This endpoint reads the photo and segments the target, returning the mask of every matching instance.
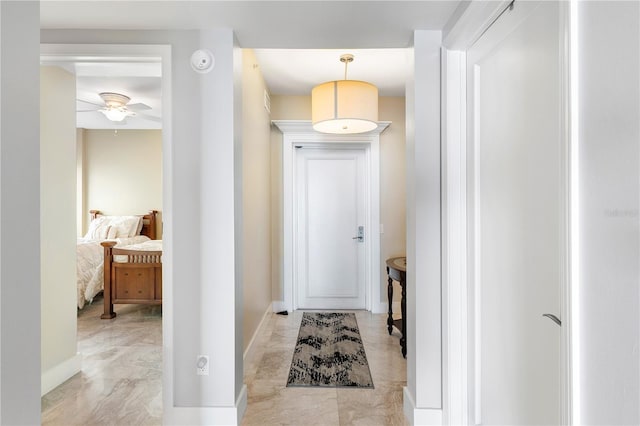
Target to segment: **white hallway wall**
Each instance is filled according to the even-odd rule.
[[[583,424],[640,424],[640,243],[639,216],[640,168],[640,4],[636,2],[600,2],[579,2],[578,28],[579,34],[580,190],[580,319],[581,336],[580,359],[581,420]]]
[[[39,88],[39,4],[34,2],[0,2],[0,424],[40,424],[40,370],[34,366],[40,366],[40,251],[38,247],[40,243],[40,161]],[[29,304],[29,314],[25,316],[25,303]]]
[[[407,293],[407,385],[404,391],[404,413],[413,424],[440,424],[442,420],[442,356],[441,225],[440,102],[440,50],[443,36],[440,31],[414,31],[410,78],[406,86],[406,159]]]

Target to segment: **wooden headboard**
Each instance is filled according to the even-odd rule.
[[[156,223],[158,211],[156,210],[150,210],[148,214],[137,216],[142,216],[143,220],[143,226],[140,234],[148,237],[153,240],[155,240],[157,236],[156,231],[157,233]],[[91,220],[97,219],[95,218],[102,214],[99,210],[89,210]]]

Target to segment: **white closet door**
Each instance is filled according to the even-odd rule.
[[[513,10],[507,10],[468,52],[468,112],[469,203],[472,285],[470,303],[475,312],[472,318],[474,335],[470,348],[474,348],[472,365],[474,388],[472,419],[481,424],[544,425],[561,423],[561,327],[542,315],[548,313],[560,316],[560,298],[565,256],[565,152],[562,128],[562,86],[560,13],[558,2],[516,2]]]

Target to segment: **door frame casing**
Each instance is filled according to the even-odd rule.
[[[162,120],[162,198],[163,266],[163,297],[166,302],[163,307],[162,324],[163,344],[165,348],[162,364],[163,378],[162,383],[165,420],[175,409],[173,402],[173,335],[174,311],[172,303],[173,297],[173,219],[173,191],[172,186],[173,174],[172,99],[172,46],[168,44],[130,44],[108,43],[103,44],[87,43],[51,43],[41,39],[40,46],[40,59],[42,65],[48,65],[80,61],[99,62],[159,62],[161,66],[161,102],[163,107]],[[64,381],[57,377],[59,382],[56,386]]]
[[[365,134],[345,135],[329,135],[314,131],[310,121],[292,120],[275,120],[271,122],[283,133],[282,144],[283,253],[282,268],[282,276],[284,296],[283,306],[274,306],[274,311],[284,310],[291,311],[297,309],[295,278],[296,255],[295,240],[296,217],[295,208],[295,144],[311,147],[330,147],[339,145],[345,147],[365,148],[366,152],[365,167],[366,203],[366,227],[371,230],[365,234],[370,237],[365,239],[365,308],[373,313],[383,313],[386,309],[386,303],[381,302],[380,290],[374,283],[380,284],[380,234],[378,230],[380,222],[380,188],[379,180],[380,164],[379,135],[391,122],[379,122],[377,128]]]
[[[471,2],[444,40],[442,56],[442,107],[443,223],[442,234],[443,264],[443,339],[446,343],[443,348],[443,424],[476,424],[477,417],[476,408],[480,396],[475,393],[476,377],[469,363],[471,352],[475,350],[469,342],[475,326],[472,316],[474,306],[469,306],[468,293],[473,272],[468,242],[467,189],[467,88],[466,53],[510,4],[510,0],[490,4],[483,2]],[[572,172],[577,168],[576,159],[572,154],[576,136],[571,131],[573,116],[572,107],[575,103],[570,88],[578,82],[572,80],[572,67],[576,67],[575,43],[571,17],[575,12],[575,1],[560,3],[561,46],[561,129],[564,148],[563,160],[565,186],[562,190],[565,215],[563,224],[564,254],[562,261],[563,273],[560,292],[562,326],[561,339],[561,417],[563,424],[572,424],[576,419],[577,395],[573,390],[577,366],[574,360],[575,354],[572,349],[575,345],[577,333],[574,316],[576,278],[571,272],[578,258],[574,249],[577,236],[572,227],[576,219],[572,206],[577,206],[577,192],[573,190],[577,179]]]

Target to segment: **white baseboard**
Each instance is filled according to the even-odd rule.
[[[244,384],[234,406],[230,407],[166,407],[163,411],[163,421],[165,425],[174,425],[178,426],[189,425],[239,425],[241,422],[247,407],[247,388]]]
[[[378,303],[373,303],[371,313],[376,314],[386,313],[388,311],[387,304],[388,303],[382,302]]]
[[[285,302],[283,301],[273,301],[272,304],[273,308],[273,312],[279,312],[287,310],[288,311],[287,307],[285,306]]]
[[[388,303],[386,302],[381,302],[379,303],[374,305],[372,309],[372,313],[376,314],[383,313],[388,313]],[[401,304],[398,300],[397,302],[392,302],[392,309],[394,314],[400,314],[401,310]]]
[[[41,374],[41,396],[43,396],[76,374],[81,371],[82,361],[82,355],[79,353],[68,359],[49,369]]]
[[[417,408],[413,398],[408,388],[404,386],[403,391],[403,407],[404,415],[411,425],[439,426],[442,425],[442,409],[422,408]]]
[[[254,332],[250,341],[245,350],[243,354],[243,361],[245,361],[254,349],[256,339],[259,335],[263,328],[266,323],[266,321],[274,310],[273,311],[271,303],[267,308],[258,326]]]
[[[235,424],[240,424],[244,415],[246,411],[247,405],[247,388],[245,384],[243,384],[242,388],[238,397],[236,401],[236,409],[237,423]]]
[[[372,313],[377,314],[384,313],[388,312],[388,302],[382,302],[378,303],[374,302],[372,308]],[[273,308],[273,312],[279,312],[283,311],[288,310],[286,306],[284,301],[273,301],[272,304]],[[401,306],[399,301],[392,303],[393,312],[399,314],[401,310]]]

